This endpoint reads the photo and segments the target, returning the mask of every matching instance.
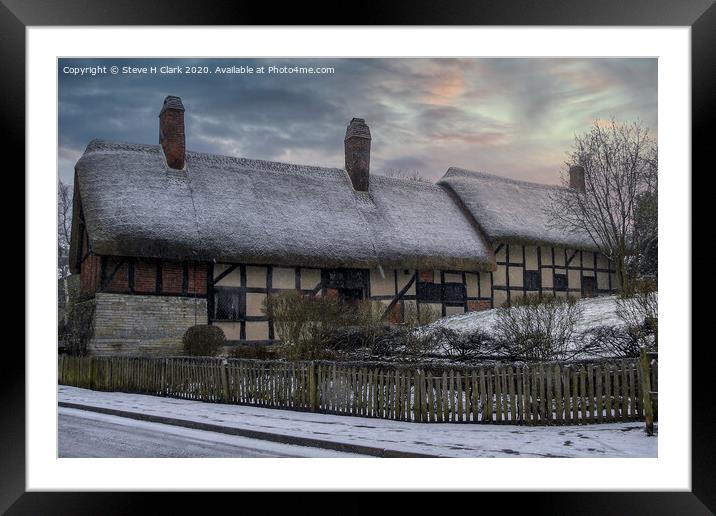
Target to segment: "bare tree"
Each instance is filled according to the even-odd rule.
[[[424,182],[430,183],[431,181],[423,176],[419,170],[411,169],[391,168],[387,168],[378,174],[388,177],[401,179],[405,179],[413,181]]]
[[[69,254],[72,216],[72,200],[73,194],[71,185],[66,184],[59,180],[58,185],[58,218],[57,222],[58,232],[58,279],[65,278],[70,275],[69,266]]]
[[[623,291],[629,291],[634,268],[630,266],[630,262],[642,260],[646,254],[655,250],[657,243],[657,227],[656,206],[658,161],[657,156],[657,144],[641,122],[621,124],[612,119],[608,122],[595,121],[590,131],[583,135],[577,135],[572,149],[569,153],[570,164],[578,164],[584,167],[584,195],[575,195],[574,190],[566,189],[556,192],[548,209],[554,226],[566,231],[586,232],[602,254],[612,260],[615,265],[618,283]]]

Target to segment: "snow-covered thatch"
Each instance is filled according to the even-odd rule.
[[[368,267],[472,270],[494,270],[494,255],[474,224],[444,188],[433,184],[371,176],[369,193],[355,192],[345,169],[322,168],[187,152],[186,171],[167,168],[162,148],[158,145],[129,144],[95,140],[90,143],[76,166],[76,182],[92,250],[95,254],[323,267]],[[77,256],[79,246],[74,241],[71,256]]]
[[[559,246],[587,250],[596,250],[595,244],[587,234],[573,231],[566,231],[554,226],[547,209],[555,193],[579,195],[576,191],[565,188],[509,179],[484,173],[457,168],[450,168],[438,183],[450,189],[470,213],[490,241],[497,243],[511,243]]]

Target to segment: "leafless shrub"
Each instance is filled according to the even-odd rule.
[[[583,333],[580,337],[580,346],[576,354],[606,358],[634,358],[639,356],[641,345],[639,339],[635,338],[635,334],[625,327],[621,326],[600,326],[589,330]]]
[[[282,343],[279,350],[285,357],[294,360],[306,360],[340,358],[341,353],[377,348],[387,325],[382,319],[384,307],[381,303],[367,300],[355,302],[328,297],[312,297],[303,295],[299,292],[292,291],[268,296],[264,303],[264,313],[273,319],[275,329]]]
[[[658,294],[655,283],[647,280],[641,280],[634,283],[630,291],[625,295],[617,299],[616,315],[623,323],[632,336],[640,345],[654,350],[658,349]]]
[[[495,336],[500,343],[502,352],[507,359],[520,360],[564,360],[569,358],[570,350],[569,344],[575,334],[575,325],[583,310],[574,298],[548,297],[540,298],[534,295],[528,295],[514,302],[511,307],[499,309],[495,332]]]
[[[276,350],[272,349],[265,345],[261,344],[253,344],[249,345],[238,345],[231,348],[228,353],[228,358],[245,359],[269,360],[276,358]]]
[[[73,355],[83,356],[87,354],[89,342],[94,333],[94,321],[95,303],[94,299],[86,299],[79,297],[68,306],[68,320],[67,325],[63,328],[64,334],[58,336],[64,340],[67,346],[67,352]]]
[[[493,359],[499,355],[501,351],[501,345],[490,333],[484,330],[480,329],[470,332],[461,332],[447,328],[442,327],[435,331],[435,339],[443,355],[451,359],[459,361],[469,361],[483,359]]]

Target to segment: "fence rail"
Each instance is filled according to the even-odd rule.
[[[60,355],[58,366],[59,383],[96,390],[130,392],[206,401],[430,423],[455,422],[555,425],[644,420],[643,371],[638,359],[582,364],[558,364],[502,365],[471,368],[436,369],[375,364],[354,364],[319,362],[291,362],[209,358],[172,357],[168,358],[91,356],[79,357]],[[651,361],[648,376],[652,386],[657,382],[656,361]]]

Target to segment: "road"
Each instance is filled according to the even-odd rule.
[[[144,458],[227,457],[241,458],[250,457],[328,457],[354,458],[363,456],[329,450],[277,443],[207,431],[190,429],[157,423],[141,421],[69,408],[59,407],[58,457]]]

